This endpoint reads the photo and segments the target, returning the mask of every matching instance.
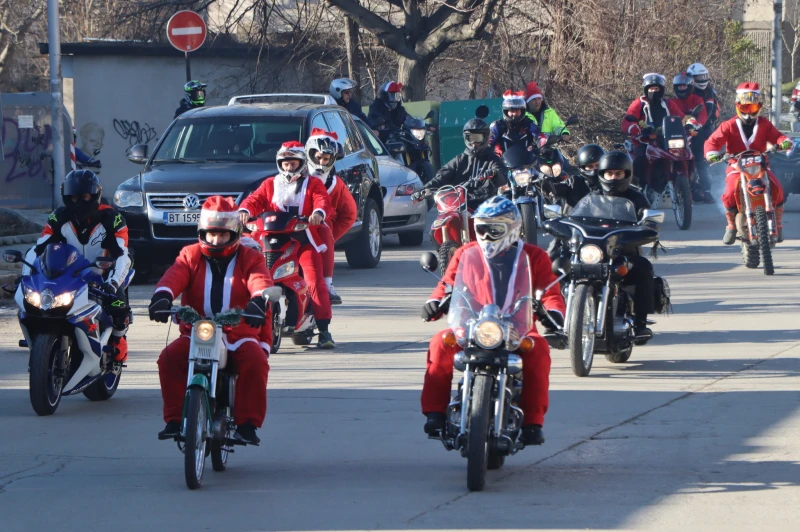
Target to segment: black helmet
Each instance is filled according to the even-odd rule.
[[[383,101],[385,105],[391,109],[396,108],[402,101],[402,96],[401,92],[403,88],[403,84],[395,81],[389,81],[381,86],[379,90],[377,99]]]
[[[504,120],[510,125],[520,123],[525,118],[526,110],[527,112],[526,102],[522,92],[517,92],[507,91],[503,96],[502,111]],[[519,110],[519,115],[513,118],[507,113],[511,110]]]
[[[66,175],[65,180],[61,187],[61,192],[62,200],[68,213],[77,217],[83,217],[88,216],[99,208],[102,190],[102,186],[100,180],[96,174],[90,170],[73,170]],[[91,196],[88,200],[83,198],[86,194]]]
[[[694,91],[694,79],[685,72],[677,74],[673,79],[673,88],[676,96],[681,99],[687,98]],[[679,86],[686,86],[686,89],[678,89]]]
[[[489,146],[490,129],[488,124],[483,120],[479,118],[472,118],[463,126],[463,136],[467,151],[472,155],[479,155],[485,151]]]
[[[592,188],[597,187],[599,184],[597,180],[597,169],[586,169],[585,166],[592,164],[598,163],[602,157],[606,152],[602,147],[596,144],[587,144],[579,149],[577,156],[577,164],[581,173]]]
[[[633,167],[633,163],[629,155],[625,152],[616,150],[608,152],[600,158],[598,172],[598,179],[603,190],[608,194],[613,195],[627,191],[632,181]],[[609,170],[625,170],[625,178],[610,180],[605,178],[605,172]]]
[[[665,91],[665,79],[663,75],[655,73],[644,74],[642,86],[644,96],[650,100],[663,98]],[[649,92],[649,87],[657,87],[660,89],[651,95]]]

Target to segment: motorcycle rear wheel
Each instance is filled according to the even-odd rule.
[[[308,331],[300,333],[292,334],[292,341],[294,345],[310,345],[313,339],[313,330],[309,329]]]
[[[758,245],[760,249],[764,270],[764,274],[769,276],[774,274],[774,267],[771,253],[770,236],[767,214],[764,207],[760,206],[755,209],[756,230],[758,237]]]
[[[60,346],[60,336],[53,334],[41,334],[36,337],[31,348],[30,359],[29,392],[31,404],[35,412],[40,416],[53,415],[60,403],[64,382],[64,377],[57,378],[54,374]]]
[[[117,374],[115,374],[110,372],[104,375],[83,391],[84,396],[91,401],[102,401],[110,399],[117,390],[121,377],[122,370]]]
[[[570,316],[568,318],[568,347],[570,355],[570,361],[573,373],[579,377],[588,376],[591,370],[594,352],[596,315],[598,311],[605,312],[606,309],[596,309],[594,290],[590,285],[583,284],[576,287]]]
[[[759,267],[760,263],[760,252],[758,247],[749,243],[749,242],[743,240],[741,243],[741,251],[743,263],[748,269],[755,269]]]
[[[492,379],[489,375],[477,374],[474,378],[469,418],[468,444],[467,455],[468,464],[467,475],[467,486],[470,491],[480,491],[484,489],[489,453],[489,426],[492,408],[491,395],[493,384]]]
[[[531,203],[522,203],[518,205],[522,219],[522,230],[524,242],[533,245],[538,245],[538,236],[535,212],[535,204]]]
[[[678,228],[682,230],[689,230],[692,220],[692,200],[689,182],[686,176],[681,174],[677,176],[673,184],[675,197],[673,204],[674,212]]]
[[[205,404],[205,390],[198,387],[194,387],[189,390],[188,403],[185,422],[186,430],[185,438],[184,459],[185,478],[188,489],[194,490],[201,487],[205,464],[207,439],[207,414]]]
[[[633,345],[630,345],[625,349],[621,351],[613,353],[609,353],[605,355],[606,359],[610,362],[615,363],[624,363],[628,361],[632,353]]]

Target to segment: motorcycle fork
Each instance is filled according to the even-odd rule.
[[[473,373],[468,364],[464,373],[464,381],[462,387],[461,412],[459,433],[456,441],[459,442],[467,434],[468,414],[471,404],[472,393]]]
[[[506,368],[500,370],[500,372],[496,379],[497,393],[497,398],[495,402],[494,432],[496,437],[500,437],[503,433],[504,424],[505,402],[507,377]]]
[[[607,311],[607,305],[609,294],[611,290],[611,277],[609,276],[605,285],[602,290],[602,294],[600,303],[597,309],[596,324],[596,331],[595,335],[598,337],[603,337]]]
[[[757,238],[754,225],[752,205],[750,199],[750,195],[747,190],[747,181],[744,173],[740,173],[740,183],[742,199],[745,209],[745,220],[746,220],[748,229],[750,242],[755,242]]]

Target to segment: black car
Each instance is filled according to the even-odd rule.
[[[147,153],[148,145],[135,145],[129,151],[128,160],[144,165],[140,174],[122,183],[114,194],[113,203],[125,216],[129,230],[129,245],[134,254],[138,272],[149,270],[155,264],[171,262],[181,247],[196,241],[196,228],[202,203],[211,195],[233,196],[239,202],[257,188],[265,178],[277,173],[275,157],[282,143],[291,140],[305,141],[313,127],[336,132],[344,150],[344,157],[336,163],[337,174],[345,180],[358,205],[358,218],[351,230],[337,242],[337,249],[344,249],[349,266],[356,268],[373,268],[379,263],[382,249],[381,236],[383,212],[383,200],[378,174],[378,164],[373,154],[366,147],[349,113],[339,106],[314,103],[232,103],[227,106],[202,108],[186,112],[172,122],[151,154]]]

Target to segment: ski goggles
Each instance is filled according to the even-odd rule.
[[[486,136],[484,133],[476,132],[464,131],[464,137],[465,141],[473,143],[482,143],[486,140]]]
[[[495,241],[505,236],[508,231],[507,225],[502,223],[483,223],[475,222],[474,229],[477,236],[485,240]]]
[[[741,104],[737,104],[736,108],[740,113],[748,115],[754,115],[759,113],[761,109],[761,104],[755,103],[745,103]]]

